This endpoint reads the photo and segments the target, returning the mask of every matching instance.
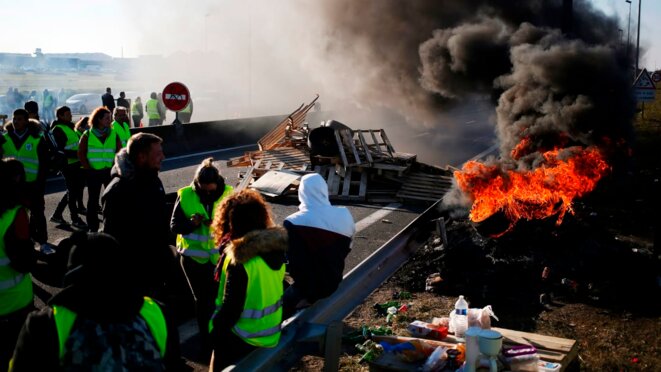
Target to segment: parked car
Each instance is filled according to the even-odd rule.
[[[65,105],[69,107],[73,114],[89,114],[96,108],[102,105],[101,94],[93,93],[83,93],[79,94],[76,94],[70,97],[66,100]]]

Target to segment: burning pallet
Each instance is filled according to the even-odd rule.
[[[249,168],[240,174],[240,182],[237,191],[247,187],[255,188],[266,195],[275,196],[296,192],[300,176],[312,172],[318,173],[327,181],[330,198],[336,200],[383,202],[401,201],[432,202],[440,199],[451,186],[452,171],[417,162],[417,154],[397,152],[383,129],[362,129],[354,130],[332,120],[321,123],[330,134],[323,144],[334,149],[332,154],[320,154],[309,147],[310,131],[305,121],[307,112],[313,107],[319,96],[317,95],[308,106],[303,104],[258,141],[259,150],[246,152],[243,156],[230,159],[226,166],[244,166]],[[268,178],[260,183],[255,182],[268,174]]]

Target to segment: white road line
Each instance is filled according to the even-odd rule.
[[[379,220],[401,207],[402,203],[392,203],[379,210],[375,212],[364,218],[355,224],[356,228],[356,233],[368,227]]]
[[[219,153],[228,151],[257,146],[254,144],[249,145],[245,145],[228,148],[224,148],[220,149],[196,153],[167,158],[162,162],[165,162],[184,159],[199,156],[207,155],[215,153]],[[56,177],[48,178],[46,182],[50,182],[63,180],[63,176],[58,176]]]

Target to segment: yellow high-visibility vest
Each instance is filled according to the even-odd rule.
[[[210,262],[214,265],[218,264],[219,256],[219,251],[216,249],[210,228],[206,224],[202,224],[190,233],[185,235],[177,234],[176,243],[178,250],[182,255],[190,257],[197,262],[202,264]],[[233,192],[233,186],[225,185],[224,191],[220,198],[214,203],[211,215],[209,215],[201,202],[199,197],[191,185],[178,190],[178,194],[180,201],[180,205],[187,218],[191,218],[195,214],[199,214],[205,217],[205,220],[212,221],[218,205],[224,198]]]
[[[148,297],[144,297],[144,301],[139,314],[145,321],[160,351],[161,358],[165,357],[167,341],[167,323],[162,311],[157,303]],[[66,350],[65,346],[78,314],[63,306],[55,305],[53,308],[53,315],[58,335],[59,347],[59,356],[61,361],[64,358]]]
[[[160,112],[159,114],[158,107],[158,101],[155,99],[151,99],[146,102],[146,108],[147,114],[149,119],[161,119]]]
[[[10,261],[6,254],[4,239],[0,239],[0,316],[6,315],[26,307],[33,301],[33,292],[32,281],[30,273],[21,273],[13,269],[10,265]],[[0,218],[0,236],[4,238],[7,231],[15,219],[18,211],[22,207],[18,206],[4,212]]]
[[[245,342],[256,347],[275,347],[278,343],[281,334],[283,282],[285,273],[285,267],[283,263],[278,270],[272,270],[260,256],[256,256],[243,264],[248,277],[246,298],[243,311],[239,320],[232,329],[233,333],[240,337]],[[226,271],[229,263],[227,258],[223,264],[219,286],[219,291],[216,301],[216,309],[209,325],[210,333],[213,329],[213,318],[219,313],[222,306],[226,276]]]
[[[20,161],[23,164],[25,172],[26,182],[32,182],[37,179],[40,163],[37,150],[39,144],[42,138],[42,134],[37,137],[28,134],[26,139],[19,149],[16,148],[13,141],[8,133],[4,133],[5,141],[3,145],[4,157],[13,157]]]
[[[83,135],[88,137],[88,150],[87,157],[91,168],[97,170],[112,168],[116,151],[116,132],[110,128],[110,133],[103,144],[100,139],[89,130],[86,131]]]
[[[54,128],[60,128],[66,136],[67,140],[66,141],[65,150],[77,151],[78,149],[80,137],[78,133],[73,129],[66,125],[62,124],[57,124]],[[67,158],[68,164],[72,164],[80,161],[76,158]]]

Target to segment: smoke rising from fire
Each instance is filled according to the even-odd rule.
[[[440,104],[462,101],[475,94],[487,94],[497,99],[497,135],[500,146],[500,157],[491,160],[488,167],[470,167],[463,169],[461,189],[474,206],[485,203],[475,186],[492,183],[497,178],[503,182],[498,191],[507,195],[496,209],[519,210],[512,205],[530,201],[512,200],[508,193],[515,187],[524,187],[540,182],[532,180],[533,174],[554,179],[541,179],[541,185],[551,186],[557,178],[558,161],[582,163],[596,154],[607,162],[629,138],[634,104],[630,89],[631,83],[623,48],[619,41],[617,21],[592,8],[588,1],[573,0],[573,12],[568,12],[563,0],[514,2],[505,0],[413,2],[354,2],[346,0],[325,4],[336,33],[328,45],[346,49],[353,47],[351,40],[360,39],[359,45],[368,47],[359,55],[371,57],[373,74],[366,74],[364,97],[378,103],[395,106],[415,117],[431,122]],[[564,211],[571,210],[571,197],[554,195],[551,200],[563,200]],[[580,196],[589,190],[568,193],[573,197]],[[579,166],[570,169],[579,173],[586,169]],[[593,174],[595,184],[603,173]],[[354,66],[362,66],[354,61],[347,61]],[[514,184],[514,178],[522,178],[521,182]]]

